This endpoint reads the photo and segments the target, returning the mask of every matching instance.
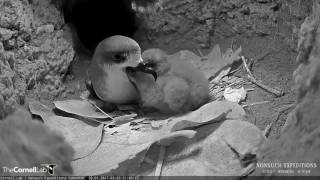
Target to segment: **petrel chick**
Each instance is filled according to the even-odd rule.
[[[209,101],[209,83],[202,72],[185,59],[178,57],[168,55],[160,49],[149,49],[142,54],[143,62],[138,65],[137,68],[127,68],[128,77],[140,92],[140,102],[142,107],[155,109],[163,113],[174,114],[187,112],[195,109]],[[150,70],[148,71],[154,70],[158,76],[156,82],[153,77],[143,72],[142,68]]]
[[[136,67],[140,63],[142,63],[141,50],[137,42],[130,38],[124,36],[116,35],[105,39],[99,43],[95,50],[90,66],[88,70],[89,84],[87,84],[87,87],[92,87],[92,91],[97,95],[97,97],[105,102],[113,104],[129,104],[136,103],[139,98],[139,93],[132,83],[129,80],[125,70],[128,67]],[[146,69],[142,70],[146,73],[150,73],[156,76],[156,74],[152,71]]]

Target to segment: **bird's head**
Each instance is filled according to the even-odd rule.
[[[171,66],[169,61],[168,60],[168,55],[163,51],[159,49],[155,48],[151,49],[149,49],[143,52],[142,57],[145,67],[149,68],[153,70],[160,76],[163,74],[164,74],[169,71]]]
[[[109,69],[115,68],[117,67],[123,69],[124,71],[126,67],[135,67],[140,63],[142,62],[141,54],[141,50],[139,45],[137,42],[130,38],[124,36],[118,35],[114,36],[112,36],[101,41],[96,48],[93,57],[93,63],[101,67]]]
[[[157,79],[157,77],[165,73],[170,70],[170,64],[168,61],[168,56],[165,52],[161,50],[156,48],[151,48],[153,49],[149,49],[143,52],[142,57],[143,61],[138,64],[138,66],[132,68],[132,67],[127,68],[127,72],[129,75],[130,76],[134,76],[136,73],[138,71],[146,73],[152,74],[155,80]]]
[[[149,49],[143,52],[142,57],[143,61],[140,63],[139,64],[137,70],[143,71],[150,70],[148,71],[153,71],[159,76],[160,76],[170,70],[170,64],[168,60],[168,56],[165,52],[161,50],[156,48],[151,48],[153,49]]]

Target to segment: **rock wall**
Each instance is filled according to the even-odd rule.
[[[158,0],[156,7],[146,11],[142,8],[136,7],[139,15],[142,20],[140,33],[144,36],[137,36],[145,42],[144,47],[149,41],[169,52],[173,50],[167,48],[167,44],[174,41],[182,49],[204,48],[208,47],[218,38],[232,37],[237,35],[246,36],[263,36],[274,35],[283,37],[285,41],[295,49],[297,43],[299,53],[297,60],[300,64],[294,75],[298,94],[296,107],[287,120],[287,126],[283,133],[274,139],[267,145],[261,158],[264,161],[277,162],[317,162],[320,166],[320,123],[319,119],[320,103],[320,31],[319,27],[320,21],[319,7],[313,15],[306,19],[299,32],[299,27],[311,10],[312,1],[308,0],[210,0],[203,1],[199,0]],[[64,32],[64,22],[58,7],[49,0],[0,0],[0,120],[12,111],[15,104],[24,104],[24,99],[28,90],[40,95],[57,96],[65,89],[61,80],[64,76],[74,56],[71,42]],[[312,171],[313,174],[319,175],[319,171]]]
[[[294,74],[295,86],[297,94],[297,106],[290,114],[287,120],[282,134],[270,140],[264,149],[260,158],[261,162],[299,163],[303,162],[312,164],[317,163],[313,168],[309,168],[310,172],[300,172],[300,175],[320,175],[320,123],[319,119],[320,103],[320,29],[318,28],[320,23],[320,8],[313,9],[314,14],[305,19],[312,11],[312,4],[319,1],[297,0],[220,0],[211,1],[189,0],[160,0],[158,3],[159,7],[155,9],[144,9],[140,8],[142,18],[144,22],[142,27],[146,29],[147,35],[143,41],[157,43],[157,46],[169,52],[173,50],[171,45],[173,41],[180,46],[175,49],[197,49],[207,47],[217,39],[221,39],[238,35],[245,36],[249,38],[253,36],[279,36],[294,51],[298,52],[297,61],[300,64]],[[270,175],[266,169],[257,169],[255,175]],[[284,173],[273,172],[277,175],[289,175]],[[169,42],[171,49],[168,49]]]
[[[34,172],[30,173],[8,172],[3,169],[4,167],[11,168],[17,167],[20,168],[34,168],[32,167],[45,168],[40,164],[56,164],[57,166],[54,170],[54,176],[65,175],[72,175],[72,168],[70,164],[74,154],[74,151],[70,145],[66,143],[63,137],[55,132],[53,132],[41,122],[32,119],[30,113],[22,109],[18,108],[14,113],[10,115],[0,122],[0,168],[1,166],[0,176],[14,176],[12,175],[22,176],[26,175],[30,176],[49,175],[47,172],[39,173]]]
[[[271,141],[266,147],[262,156],[262,162],[270,162],[309,163],[317,163],[310,168],[299,168],[295,170],[296,175],[320,175],[320,122],[319,118],[320,106],[320,39],[320,5],[318,1],[315,5],[312,15],[306,18],[300,29],[298,47],[299,53],[297,57],[297,62],[300,64],[294,74],[295,82],[298,94],[296,107],[288,117],[282,134]],[[297,170],[303,170],[301,169],[310,170],[310,172],[304,173],[298,173]],[[263,174],[265,172],[259,172]]]
[[[143,35],[137,35],[137,39],[141,40],[143,47],[147,47],[149,42],[154,46],[162,48],[168,52],[178,49],[196,49],[209,47],[216,39],[239,35],[244,36],[260,35],[258,36],[275,35],[282,36],[294,49],[296,44],[298,28],[310,10],[311,1],[307,0],[217,0],[206,1],[194,0],[145,0],[143,1],[135,1],[137,5],[136,10],[141,20],[139,33]],[[62,80],[74,56],[70,36],[65,36],[63,18],[57,4],[62,1],[40,0],[0,0],[0,6],[0,120],[13,110],[14,104],[23,104],[25,95],[28,90],[34,94],[44,97],[55,97],[65,90]],[[154,6],[148,12],[138,6]],[[169,42],[175,42],[177,47],[167,46]]]
[[[0,119],[4,117],[13,110],[15,104],[23,104],[27,90],[31,90],[35,91],[39,94],[50,96],[57,96],[63,89],[61,79],[66,72],[72,59],[74,54],[72,44],[64,36],[64,32],[63,27],[64,23],[60,12],[50,0],[0,0]]]
[[[158,0],[157,7],[152,9],[139,7],[136,8],[143,20],[142,29],[146,29],[143,35],[146,42],[151,41],[161,47],[170,51],[166,46],[168,43],[173,42],[178,45],[180,49],[192,49],[209,47],[212,43],[214,44],[215,39],[231,37],[238,35],[250,37],[255,35],[262,36],[266,36],[271,35],[276,36],[282,36],[290,44],[296,44],[298,30],[301,24],[310,11],[312,1],[304,0],[294,1],[296,0],[209,0],[205,1],[197,0]]]

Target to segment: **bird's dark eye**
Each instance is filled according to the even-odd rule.
[[[155,68],[156,64],[153,62],[146,62],[145,65],[145,67],[154,68]]]
[[[125,61],[127,58],[126,54],[120,53],[118,53],[114,55],[114,59],[115,61],[120,63]]]

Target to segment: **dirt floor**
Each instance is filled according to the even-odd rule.
[[[254,76],[270,87],[284,91],[285,95],[279,98],[255,85],[250,86],[256,90],[252,91],[249,91],[246,102],[249,103],[264,101],[269,101],[270,103],[252,106],[247,108],[249,114],[253,116],[254,121],[253,123],[263,130],[272,120],[276,119],[280,108],[286,105],[294,103],[295,99],[295,95],[293,87],[294,84],[292,78],[292,74],[297,66],[295,61],[296,53],[292,51],[289,47],[278,38],[270,37],[260,38],[262,37],[248,38],[235,38],[234,42],[236,45],[240,45],[243,49],[243,56],[254,59],[253,72]],[[281,127],[286,119],[286,113],[284,113],[276,124],[272,131],[271,135],[278,134]],[[239,76],[246,76],[246,73],[239,73]],[[230,43],[230,42],[223,40],[224,44]]]

